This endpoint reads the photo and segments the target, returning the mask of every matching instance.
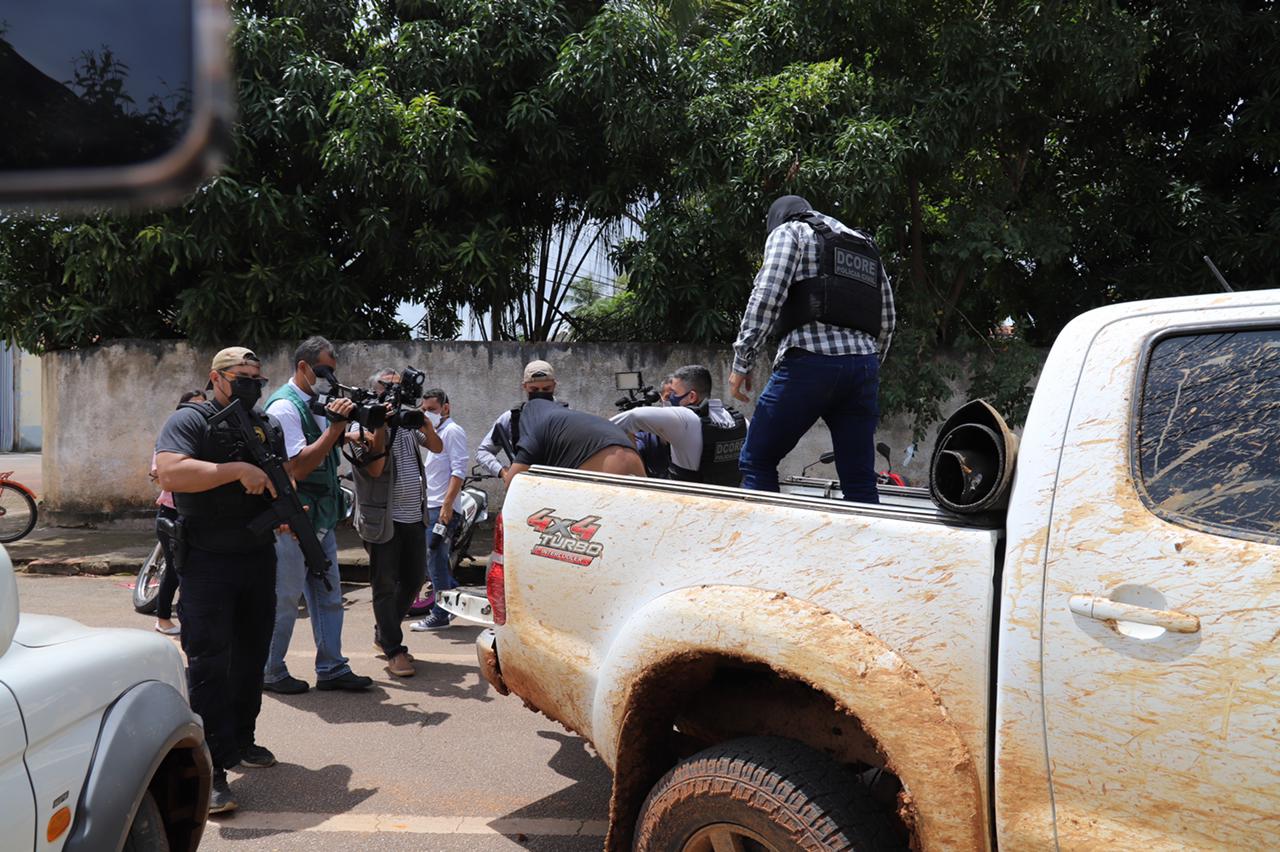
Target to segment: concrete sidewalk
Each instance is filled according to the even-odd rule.
[[[49,527],[35,529],[30,535],[18,541],[4,546],[18,572],[66,575],[86,574],[103,575],[116,573],[135,574],[156,545],[155,531]],[[344,580],[367,580],[368,558],[361,541],[352,528],[342,528],[338,530],[339,564]]]

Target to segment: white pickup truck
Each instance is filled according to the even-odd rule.
[[[1122,304],[1084,314],[1065,328],[1046,362],[1019,447],[982,405],[950,423],[933,456],[932,493],[887,488],[881,506],[537,468],[515,480],[503,508],[487,583],[495,628],[481,635],[477,650],[487,680],[588,739],[614,774],[608,849],[656,850],[912,848],[925,849],[1280,849],[1280,290]]]

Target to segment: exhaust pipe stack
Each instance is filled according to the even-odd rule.
[[[975,400],[964,405],[950,416],[941,429],[930,463],[929,487],[932,498],[940,507],[959,514],[979,514],[1000,511],[1007,507],[1019,442],[999,413],[984,400]]]

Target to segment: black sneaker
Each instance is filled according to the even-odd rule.
[[[271,751],[257,744],[251,744],[241,750],[241,765],[246,767],[259,768],[265,768],[277,764],[277,759]]]
[[[304,693],[309,690],[309,685],[306,681],[290,676],[285,677],[276,681],[264,682],[263,687],[264,691],[290,695]]]
[[[372,686],[373,681],[370,677],[357,675],[349,671],[336,677],[328,679],[317,679],[316,689],[320,690],[339,690],[358,691],[367,689]]]
[[[410,624],[410,630],[416,632],[421,632],[444,629],[449,627],[451,623],[451,617],[447,615],[441,616],[434,613],[428,617]]]
[[[238,806],[230,791],[225,770],[216,770],[213,774],[210,793],[209,810],[210,814],[226,813],[236,810]]]

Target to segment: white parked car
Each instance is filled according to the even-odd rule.
[[[3,849],[155,852],[197,849],[206,822],[212,765],[200,721],[187,704],[184,668],[180,655],[169,640],[141,630],[89,628],[66,618],[19,613],[17,587],[9,556],[0,547],[0,829]]]

